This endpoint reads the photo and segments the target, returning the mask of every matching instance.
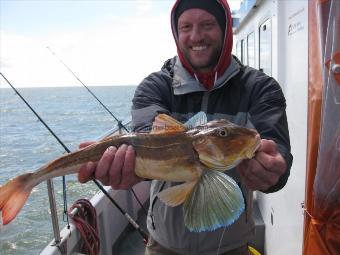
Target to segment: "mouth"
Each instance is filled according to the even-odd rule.
[[[191,50],[194,51],[198,52],[206,50],[208,47],[207,45],[201,45],[199,46],[193,46],[192,45]]]

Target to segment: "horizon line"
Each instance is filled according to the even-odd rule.
[[[80,87],[84,87],[81,85],[60,85],[42,86],[37,85],[39,86],[30,85],[28,86],[17,85],[14,87],[19,88],[67,88]],[[136,87],[139,85],[127,85],[129,84],[121,85],[113,84],[111,85],[85,85],[88,87],[125,87],[129,86],[132,87]],[[0,85],[0,89],[13,89],[6,84],[4,85]]]

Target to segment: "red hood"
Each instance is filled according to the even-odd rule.
[[[177,0],[172,9],[171,14],[171,26],[173,35],[176,43],[178,56],[184,68],[194,77],[196,76],[200,83],[204,85],[207,89],[211,89],[214,85],[216,79],[222,75],[229,66],[231,61],[231,55],[233,42],[232,23],[231,14],[229,6],[226,0],[216,0],[221,4],[224,9],[227,23],[226,27],[226,31],[224,31],[224,40],[222,52],[218,62],[214,69],[208,73],[201,73],[194,70],[187,60],[184,55],[179,48],[178,43],[177,29],[175,26],[175,21],[174,19],[175,15],[175,11],[178,5],[181,0]]]

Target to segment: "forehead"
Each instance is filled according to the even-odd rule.
[[[194,9],[189,9],[183,12],[180,16],[178,20],[178,23],[185,22],[198,22],[210,20],[213,20],[217,22],[215,16],[210,13],[209,12],[202,9],[196,8],[192,8]]]

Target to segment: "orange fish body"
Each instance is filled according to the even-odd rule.
[[[33,173],[28,173],[18,176],[0,187],[0,210],[2,214],[3,224],[7,224],[13,220],[22,208],[34,187],[45,180],[59,176],[77,173],[80,166],[89,161],[97,162],[108,147],[124,144],[133,145],[136,155],[135,174],[144,178],[184,183],[169,188],[157,194],[163,202],[170,206],[176,206],[184,203],[185,225],[192,231],[201,231],[212,230],[218,227],[229,225],[238,218],[244,207],[242,194],[237,184],[227,175],[221,172],[233,167],[244,158],[252,158],[260,142],[260,137],[255,130],[237,126],[225,120],[218,120],[209,122],[204,125],[188,130],[180,123],[166,115],[162,114],[156,117],[155,124],[168,125],[168,129],[155,129],[149,133],[134,133],[109,137],[52,161],[43,166]],[[199,216],[195,208],[201,204],[193,203],[193,199],[200,202],[201,191],[212,197],[223,197],[218,203],[205,204],[206,208],[211,211],[209,218]]]

